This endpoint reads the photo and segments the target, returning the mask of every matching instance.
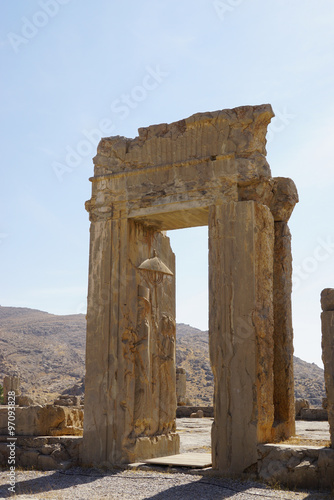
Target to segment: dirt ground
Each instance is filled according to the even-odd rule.
[[[180,449],[180,453],[189,452],[203,452],[208,453],[211,449],[211,427],[213,420],[212,418],[201,418],[197,419],[193,418],[182,418],[177,420],[177,431],[180,436],[180,440],[181,444]],[[295,439],[296,443],[301,445],[304,443],[308,445],[325,445],[329,443],[330,439],[329,426],[328,422],[300,421],[296,421],[296,435]]]

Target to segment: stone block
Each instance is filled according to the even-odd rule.
[[[154,437],[141,437],[137,438],[134,446],[131,451],[132,455],[129,462],[133,462],[151,458],[165,456],[174,455],[179,453],[180,439],[179,434],[172,434],[166,435],[162,435]]]
[[[15,432],[17,436],[36,436],[59,435],[82,435],[83,431],[83,410],[79,408],[69,408],[50,405],[44,406],[15,407],[15,417],[16,427]],[[4,435],[8,435],[7,412],[7,406],[0,408],[0,434]]]

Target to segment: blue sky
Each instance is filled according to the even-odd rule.
[[[83,202],[91,197],[88,178],[94,174],[92,161],[99,137],[113,135],[136,136],[138,127],[181,119],[200,111],[210,111],[249,104],[271,103],[276,114],[268,134],[268,159],[274,176],[292,177],[299,191],[300,200],[290,220],[295,271],[293,305],[296,356],[321,365],[320,293],[323,288],[334,287],[333,169],[334,105],[334,3],[330,0],[279,0],[272,2],[261,0],[182,0],[129,2],[62,0],[18,0],[2,3],[0,45],[2,72],[0,84],[2,126],[1,143],[2,175],[0,203],[2,216],[0,226],[1,278],[0,305],[26,306],[58,314],[84,312],[87,292],[89,225]],[[177,320],[202,329],[207,326],[207,228],[170,232],[178,263]]]

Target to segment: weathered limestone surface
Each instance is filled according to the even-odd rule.
[[[275,441],[286,439],[295,433],[295,412],[294,389],[293,354],[293,336],[291,302],[292,282],[292,269],[291,236],[287,223],[283,221],[275,221],[274,272],[274,392],[275,424],[273,428],[273,437]]]
[[[213,431],[214,466],[219,470],[242,471],[256,462],[256,443],[270,441],[274,433],[274,379],[279,380],[275,370],[284,370],[286,375],[280,379],[284,385],[291,382],[290,354],[292,338],[290,301],[289,252],[286,223],[298,198],[296,188],[290,179],[272,178],[266,158],[266,131],[273,114],[270,104],[197,114],[175,123],[156,125],[139,130],[139,136],[133,139],[118,136],[102,139],[98,147],[92,184],[92,197],[86,204],[91,223],[87,331],[85,416],[82,459],[84,463],[115,464],[166,453],[177,453],[178,441],[175,432],[175,262],[164,230],[209,225],[210,267],[210,341],[212,369],[215,375],[215,421]],[[286,435],[293,431],[293,417],[290,412],[293,389],[285,387],[276,401],[280,424]],[[159,283],[151,281],[139,265],[153,257],[153,250],[172,274],[163,277]],[[273,293],[284,298],[275,315],[275,336],[280,344],[274,365],[274,322]],[[274,250],[274,221],[280,225]],[[283,273],[273,264],[276,258],[285,268]]]
[[[74,435],[82,435],[83,431],[83,410],[79,408],[73,408],[49,405],[43,406],[15,407],[15,436],[51,436]],[[0,407],[0,435],[8,435],[8,407]]]
[[[331,443],[332,448],[334,448],[334,289],[324,289],[321,294],[321,303],[323,310],[321,315],[322,325],[322,358],[324,365],[326,390],[327,396],[327,402],[328,420],[330,425]]]
[[[257,462],[257,443],[270,441],[274,417],[273,394],[273,272],[274,221],[269,209],[254,202],[243,202],[211,207],[209,224],[209,334],[210,356],[215,381],[214,396],[214,422],[212,430],[212,445],[213,467],[222,471],[241,472]]]

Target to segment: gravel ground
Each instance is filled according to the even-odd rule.
[[[25,499],[74,499],[87,500],[114,499],[128,500],[157,499],[208,500],[223,499],[244,500],[248,499],[255,500],[263,499],[326,500],[333,498],[329,495],[318,493],[305,493],[271,489],[259,483],[216,478],[197,474],[174,472],[159,472],[148,470],[135,471],[123,470],[103,472],[97,469],[74,468],[65,472],[53,471],[48,472],[32,471],[17,471],[16,498]],[[8,498],[12,496],[8,489],[8,472],[1,472],[0,477],[0,498]]]
[[[8,491],[8,471],[0,472],[0,498],[41,499],[65,500],[70,499],[91,500],[110,499],[131,500],[154,499],[210,500],[221,499],[244,500],[276,499],[313,500],[333,500],[333,496],[329,494],[312,492],[294,492],[281,489],[272,489],[260,483],[217,478],[210,476],[205,472],[182,469],[166,469],[157,467],[144,470],[117,470],[105,472],[98,469],[72,468],[67,471],[51,471],[47,472],[35,471],[16,471],[16,496]],[[212,419],[188,419],[177,419],[177,430],[180,434],[181,446],[181,452],[209,452],[211,445],[211,431]],[[328,423],[297,422],[297,433],[302,436],[323,439],[329,437]]]

